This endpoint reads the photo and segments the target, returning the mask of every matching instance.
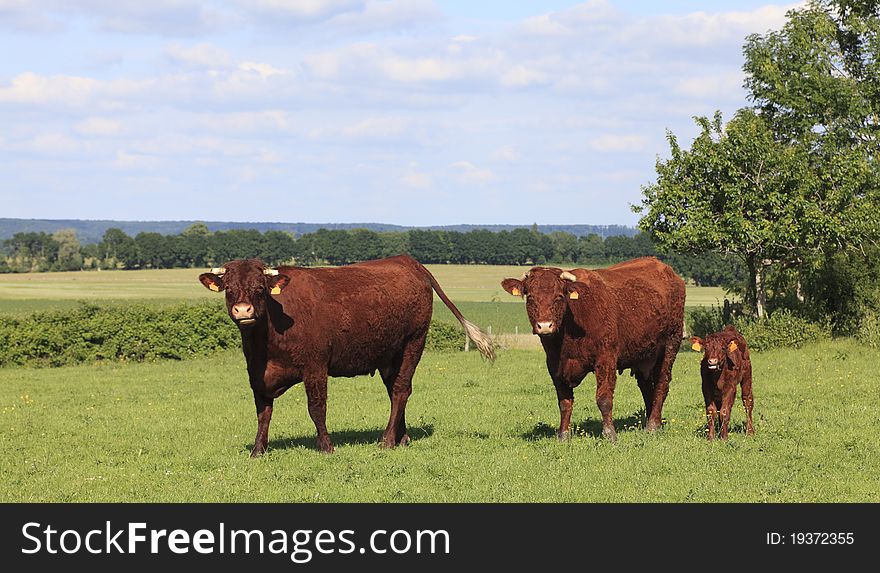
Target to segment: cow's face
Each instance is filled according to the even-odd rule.
[[[225,291],[226,304],[229,315],[239,327],[250,327],[265,317],[268,297],[277,294],[289,283],[289,277],[265,266],[262,262],[255,260],[236,260],[227,263],[222,267],[200,275],[199,280],[207,288],[216,292]]]
[[[546,336],[556,334],[560,329],[568,306],[583,296],[583,284],[576,282],[575,275],[557,268],[534,267],[519,279],[506,279],[501,283],[503,288],[512,295],[525,297],[526,310],[535,335]]]
[[[719,372],[726,366],[735,367],[739,356],[738,347],[735,341],[727,339],[719,333],[714,333],[709,335],[704,339],[697,337],[691,337],[692,350],[704,352],[704,360],[708,369],[714,372]]]

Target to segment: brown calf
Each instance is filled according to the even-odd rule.
[[[708,422],[708,440],[715,440],[715,417],[720,409],[721,426],[720,439],[727,439],[731,411],[736,397],[737,385],[741,386],[741,397],[747,416],[746,433],[754,434],[752,415],[754,400],[752,390],[752,370],[747,343],[735,327],[729,325],[723,330],[706,336],[705,340],[695,337],[691,338],[693,350],[705,352],[701,364],[702,389]]]

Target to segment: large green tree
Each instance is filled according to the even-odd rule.
[[[766,300],[765,275],[769,269],[784,271],[801,301],[801,278],[816,275],[815,268],[844,250],[861,253],[880,236],[880,202],[878,198],[880,125],[880,0],[816,0],[789,12],[782,30],[749,36],[744,47],[746,84],[754,109],[741,109],[725,128],[718,114],[713,121],[698,118],[702,131],[689,150],[681,150],[673,134],[668,134],[673,157],[657,163],[657,182],[644,188],[643,203],[633,208],[644,215],[639,225],[664,249],[675,252],[713,251],[741,256],[748,271],[747,299],[760,317],[764,314]]]
[[[674,134],[668,134],[672,158],[656,161],[657,181],[643,188],[644,199],[634,210],[643,214],[638,226],[664,250],[689,253],[713,252],[739,256],[750,274],[746,290],[747,299],[759,317],[764,317],[766,306],[765,274],[768,266],[775,264],[795,265],[800,259],[801,253],[817,245],[827,219],[824,204],[815,197],[816,180],[803,149],[778,142],[762,117],[750,110],[741,110],[725,127],[719,112],[713,119],[696,118],[701,131],[688,150],[681,148]]]

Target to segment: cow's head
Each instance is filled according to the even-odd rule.
[[[692,343],[692,349],[698,352],[702,351],[704,354],[704,360],[708,369],[714,372],[721,371],[725,366],[732,367],[736,367],[738,363],[740,355],[739,349],[735,340],[732,340],[721,333],[714,333],[709,335],[704,339],[695,336],[690,339]]]
[[[585,284],[578,282],[573,274],[558,268],[534,267],[518,279],[507,278],[500,283],[506,291],[515,296],[525,297],[527,313],[535,335],[546,336],[559,332],[566,312],[571,304],[577,304],[586,297]]]
[[[216,292],[225,291],[227,310],[233,321],[240,327],[250,327],[266,316],[267,300],[270,295],[281,294],[281,290],[287,286],[290,280],[288,276],[281,274],[275,269],[267,268],[260,260],[233,260],[218,268],[214,268],[208,273],[201,274],[198,279],[207,288]]]

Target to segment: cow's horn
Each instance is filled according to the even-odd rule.
[[[212,274],[219,275],[225,274],[226,270],[225,267],[221,267],[217,268],[212,268],[211,271]]]
[[[530,269],[529,271],[526,271],[522,276],[520,280],[521,282],[526,280],[528,277],[530,273]]]
[[[263,271],[265,275],[272,276],[277,276],[280,272],[276,269],[274,269],[268,268]]]
[[[573,274],[567,271],[563,271],[560,275],[561,279],[573,282],[574,282],[578,279]]]

